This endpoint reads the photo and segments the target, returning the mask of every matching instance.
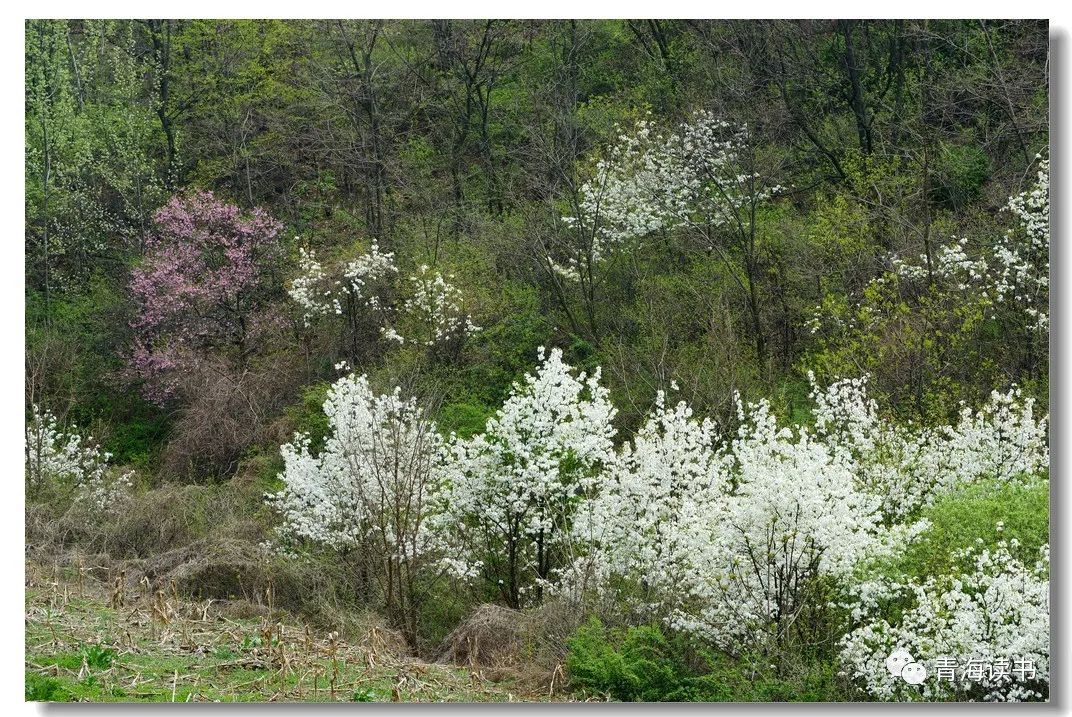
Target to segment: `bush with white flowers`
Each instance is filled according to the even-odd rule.
[[[894,556],[928,525],[917,516],[935,498],[977,481],[1033,481],[1048,468],[1046,418],[1035,419],[1031,400],[1023,400],[1018,390],[997,394],[979,412],[965,408],[957,424],[929,429],[899,426],[881,418],[876,403],[866,395],[866,380],[838,381],[825,389],[813,388],[816,422],[814,429],[778,427],[766,401],[739,407],[740,428],[736,439],[718,448],[713,424],[695,419],[684,402],[668,409],[660,392],[655,409],[632,443],[626,443],[608,467],[599,494],[580,511],[574,527],[579,539],[591,546],[592,573],[603,578],[614,575],[631,579],[636,606],[678,628],[731,649],[772,644],[784,636],[802,609],[817,602],[817,577],[850,586],[861,561]]]
[[[857,481],[872,493],[883,497],[883,514],[890,520],[898,520],[933,502],[935,498],[963,486],[983,480],[1003,483],[1028,481],[1048,468],[1050,459],[1048,440],[1048,417],[1035,417],[1034,399],[1024,398],[1020,389],[1015,387],[1004,393],[995,390],[980,410],[962,407],[958,423],[930,428],[898,424],[880,418],[876,402],[867,396],[866,379],[836,381],[822,391],[815,387],[813,382],[812,397],[816,404],[816,432],[837,456],[853,462]]]
[[[900,583],[886,579],[865,584],[855,590],[856,600],[849,605],[859,626],[842,639],[845,672],[874,697],[883,700],[981,699],[987,701],[1021,701],[1045,699],[1049,689],[1049,549],[1045,545],[1034,564],[1018,561],[1009,550],[1018,548],[1014,540],[991,549],[979,548],[959,551],[956,557],[963,568],[953,573]],[[929,678],[921,686],[911,685],[885,668],[886,656],[902,648],[927,668]],[[895,601],[905,602],[896,621],[890,623],[886,606]],[[938,667],[945,667],[945,674],[939,675]]]
[[[845,578],[863,556],[880,554],[905,537],[905,531],[890,531],[882,523],[880,498],[859,488],[851,462],[840,458],[808,431],[779,428],[766,402],[738,406],[741,426],[735,439],[721,449],[715,449],[711,423],[694,420],[684,403],[669,411],[660,396],[655,411],[632,445],[625,447],[593,512],[593,532],[599,535],[598,548],[613,569],[654,590],[646,599],[674,627],[733,650],[744,645],[764,645],[779,640],[811,599],[812,579],[824,575]]]
[[[645,237],[660,231],[687,228],[699,232],[709,246],[714,242],[711,232],[724,227],[736,228],[751,223],[751,208],[771,198],[781,188],[764,184],[757,173],[744,168],[749,135],[746,127],[729,124],[706,111],[698,111],[672,131],[660,131],[650,119],[642,118],[629,133],[619,130],[617,141],[606,157],[596,161],[591,178],[582,185],[575,215],[564,218],[566,224],[588,238],[581,252],[565,252],[561,259],[550,258],[550,265],[566,277],[575,278],[609,254],[611,250],[632,239]]]
[[[366,377],[349,375],[337,380],[329,391],[323,407],[331,431],[318,455],[311,454],[308,435],[299,434],[281,449],[286,467],[281,475],[285,488],[266,497],[283,517],[282,536],[302,538],[342,552],[356,552],[380,590],[388,615],[414,645],[423,591],[419,588],[427,570],[437,561],[436,543],[428,529],[428,518],[443,456],[441,439],[425,408],[413,398],[404,399],[399,389],[379,396],[372,391]]]
[[[386,527],[381,522],[391,523],[396,508],[401,506],[404,515],[420,518],[428,500],[432,476],[440,458],[441,440],[433,425],[415,399],[403,399],[399,389],[384,395],[374,394],[366,377],[350,374],[332,384],[323,406],[331,432],[318,456],[311,453],[308,435],[299,434],[281,449],[285,467],[281,477],[285,489],[268,497],[284,518],[284,532],[338,549],[362,546],[372,533],[380,530],[386,552],[412,557],[422,554],[427,549],[427,535],[422,522]],[[405,533],[406,543],[398,544],[395,537]]]
[[[72,488],[77,502],[97,510],[104,510],[115,505],[130,489],[133,472],[122,472],[108,466],[112,454],[100,450],[91,437],[82,437],[73,426],[69,432],[62,429],[54,415],[47,409],[43,411],[36,404],[31,407],[31,416],[25,428],[26,481],[28,495],[34,496],[51,487]]]
[[[315,458],[304,436],[283,447],[286,490],[272,497],[291,533],[343,550],[356,549],[382,561],[382,574],[447,571],[464,580],[484,579],[513,608],[535,603],[551,590],[568,598],[615,597],[628,609],[731,652],[778,649],[802,636],[797,630],[839,604],[848,608],[852,632],[843,640],[845,670],[876,698],[897,699],[909,694],[888,679],[878,654],[902,646],[928,659],[935,650],[995,659],[1007,651],[1034,659],[1039,676],[1032,681],[981,683],[971,698],[1025,699],[1039,696],[1046,680],[1045,560],[1028,569],[1001,549],[962,556],[965,572],[902,585],[872,574],[876,565],[891,564],[929,525],[923,511],[937,499],[970,484],[1044,481],[1049,462],[1047,423],[1018,389],[994,393],[979,411],[965,407],[954,424],[927,428],[888,420],[867,393],[867,379],[840,380],[820,389],[813,380],[814,426],[779,426],[768,402],[738,403],[737,433],[725,439],[711,420],[696,417],[684,401],[671,406],[659,391],[652,412],[634,438],[615,449],[614,408],[597,370],[589,375],[567,365],[560,350],[540,350],[537,370],[525,376],[479,436],[442,441],[420,408],[397,393],[376,397],[365,378],[346,377],[334,385],[324,406],[333,433]],[[900,613],[882,609],[893,599],[907,605]]]
[[[349,300],[358,305],[375,309],[379,307],[378,284],[397,272],[393,253],[380,251],[377,243],[373,242],[369,251],[348,262],[340,262],[326,269],[317,258],[314,250],[299,248],[299,273],[292,282],[287,294],[301,307],[304,323],[308,327],[316,317],[344,314],[345,303]]]
[[[463,300],[461,292],[447,279],[454,279],[453,275],[445,276],[426,265],[421,265],[415,274],[408,277],[412,293],[404,302],[403,308],[405,315],[404,320],[412,332],[408,338],[393,328],[388,327],[382,332],[385,337],[399,343],[410,342],[429,347],[456,339],[463,339],[479,331],[480,327],[473,322],[472,317],[462,309]]]
[[[506,403],[487,423],[485,432],[467,440],[452,440],[444,487],[442,515],[448,520],[442,527],[459,552],[455,567],[464,575],[480,574],[500,590],[505,600],[514,607],[523,604],[534,593],[539,595],[560,566],[572,564],[576,547],[571,544],[571,521],[579,503],[598,489],[601,471],[614,455],[612,420],[616,412],[609,400],[607,389],[600,385],[600,372],[576,373],[564,362],[559,348],[547,353],[540,348],[540,366],[516,385]]]
[[[1013,215],[1016,225],[989,245],[976,248],[971,247],[967,238],[955,238],[948,243],[935,248],[930,259],[924,254],[913,260],[891,255],[892,274],[874,279],[873,285],[880,286],[894,280],[918,283],[932,281],[949,292],[963,292],[969,290],[985,304],[988,316],[994,318],[1001,305],[1031,333],[1041,335],[1047,331],[1049,323],[1049,160],[1039,155],[1036,180],[1031,187],[1009,199],[1004,209]]]

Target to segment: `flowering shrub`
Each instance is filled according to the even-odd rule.
[[[399,388],[387,395],[374,395],[365,376],[348,375],[333,384],[323,405],[330,432],[318,457],[310,453],[308,436],[301,434],[280,449],[286,466],[280,477],[286,485],[283,491],[269,497],[285,519],[284,532],[338,549],[361,546],[381,514],[397,501],[414,502],[413,510],[418,511],[427,498],[428,477],[439,455],[439,436],[414,399],[402,400]],[[426,550],[426,536],[420,531],[407,531],[411,540],[404,544],[393,544],[397,529],[387,533],[388,552],[414,557]]]
[[[778,640],[809,601],[810,579],[823,575],[846,577],[861,557],[890,550],[891,532],[882,526],[879,498],[858,488],[850,461],[839,460],[823,443],[804,431],[778,427],[766,402],[738,406],[742,424],[735,439],[719,451],[713,448],[711,423],[695,421],[685,403],[667,411],[660,396],[655,411],[631,447],[624,448],[594,512],[599,547],[612,569],[656,589],[649,607],[658,608],[672,626],[727,647]]]
[[[383,331],[386,338],[402,343],[408,341],[429,347],[456,339],[463,339],[479,331],[480,327],[473,323],[471,316],[463,311],[461,291],[446,280],[454,275],[445,278],[439,271],[434,271],[426,265],[421,265],[415,274],[408,277],[413,293],[404,303],[407,325],[413,328],[409,340],[393,329],[388,328]]]
[[[1005,209],[1014,216],[1018,226],[1002,235],[987,252],[988,256],[971,259],[966,252],[968,239],[960,239],[938,248],[929,269],[926,254],[920,257],[920,264],[914,264],[893,256],[892,261],[896,275],[907,280],[938,279],[957,291],[973,290],[990,304],[992,317],[996,306],[1004,304],[1014,311],[1019,310],[1026,314],[1025,326],[1031,331],[1044,332],[1048,329],[1049,222],[1049,160],[1040,156],[1036,181],[1032,187],[1008,199]]]
[[[31,407],[31,416],[25,431],[26,475],[28,495],[35,495],[52,486],[67,486],[73,488],[76,501],[101,511],[113,506],[131,486],[131,473],[120,473],[110,469],[108,464],[111,454],[101,451],[93,442],[91,437],[82,438],[74,428],[69,432],[61,430],[56,419],[47,409],[43,413],[36,404]]]
[[[237,206],[217,200],[210,192],[200,192],[187,196],[175,196],[155,214],[155,232],[148,238],[145,257],[132,272],[130,287],[137,304],[137,314],[132,323],[136,336],[130,362],[135,375],[144,381],[143,392],[148,399],[161,404],[175,394],[179,374],[206,349],[230,345],[244,353],[249,336],[260,324],[255,318],[260,301],[259,293],[263,260],[277,249],[276,238],[282,226],[259,208],[244,216]]]
[[[397,273],[393,252],[381,253],[377,243],[373,242],[368,252],[351,261],[343,262],[329,270],[325,270],[313,250],[299,249],[299,274],[292,282],[288,295],[302,308],[304,324],[308,327],[315,317],[329,315],[343,315],[345,301],[351,300],[359,305],[375,309],[379,307],[380,299],[376,290],[378,284],[391,275]]]
[[[579,540],[592,548],[593,571],[603,579],[616,574],[641,587],[639,607],[663,618],[672,626],[729,648],[768,645],[785,637],[800,611],[817,603],[816,579],[826,577],[848,585],[862,560],[895,555],[927,526],[918,511],[938,496],[983,479],[1001,483],[1028,479],[1047,468],[1046,419],[1034,419],[1031,400],[1022,401],[1018,390],[997,394],[979,411],[964,410],[957,424],[928,430],[899,426],[880,418],[876,403],[867,397],[865,380],[846,380],[812,392],[817,407],[815,429],[778,427],[766,402],[739,407],[741,426],[735,439],[718,449],[713,424],[693,418],[686,403],[667,409],[664,394],[658,394],[655,409],[634,440],[624,445],[607,469],[601,492],[580,511],[574,528]]]
[[[374,395],[365,376],[356,377],[351,374],[338,380],[329,391],[323,407],[331,431],[319,456],[310,454],[308,436],[301,434],[281,449],[286,467],[280,477],[286,485],[283,490],[266,498],[283,515],[282,535],[297,538],[304,538],[342,552],[356,550],[379,587],[389,616],[414,645],[421,595],[417,587],[425,568],[434,560],[435,545],[427,527],[433,489],[442,457],[441,441],[433,423],[415,399],[402,399],[399,388],[387,395]]]
[[[858,599],[848,605],[860,625],[844,637],[842,657],[848,674],[874,697],[886,700],[982,699],[988,701],[1020,701],[1047,698],[1049,677],[1049,549],[1044,546],[1038,561],[1030,566],[1018,561],[1009,550],[1017,546],[1014,540],[994,548],[959,551],[957,557],[966,567],[952,575],[931,576],[902,584],[881,579],[856,588]],[[886,670],[885,659],[896,649],[904,649],[926,667],[931,678],[916,687]],[[940,658],[950,658],[957,664],[943,680],[937,671]],[[886,618],[890,602],[905,601],[895,622]],[[980,665],[972,674],[971,661]],[[1004,669],[993,669],[994,664],[1004,664]]]
[[[671,132],[660,132],[650,119],[641,119],[630,134],[621,132],[607,157],[597,160],[592,177],[582,185],[576,215],[564,218],[568,226],[585,231],[592,238],[585,256],[572,254],[564,258],[566,263],[550,262],[562,275],[573,278],[588,265],[604,258],[611,249],[631,239],[648,236],[659,231],[685,227],[698,231],[709,245],[714,242],[711,232],[752,222],[750,208],[769,199],[780,188],[764,186],[758,173],[742,169],[749,139],[747,128],[729,124],[702,110]]]
[[[1005,393],[994,391],[986,404],[978,412],[963,406],[957,423],[928,429],[900,425],[879,418],[877,403],[866,394],[866,378],[835,381],[824,392],[815,387],[814,376],[810,375],[813,385],[812,397],[816,404],[816,432],[841,460],[852,462],[857,481],[873,494],[884,497],[882,511],[887,520],[898,520],[931,503],[935,497],[964,485],[984,480],[1000,483],[1018,481],[1034,475],[1048,467],[1048,418],[1035,419],[1033,398],[1023,399],[1020,389],[1014,387]]]
[[[336,548],[382,557],[381,575],[446,569],[462,579],[484,578],[513,608],[538,601],[548,588],[575,599],[589,593],[617,596],[627,609],[735,654],[768,651],[795,643],[810,622],[830,616],[831,595],[847,595],[853,630],[842,643],[847,667],[876,698],[895,698],[908,694],[873,668],[879,651],[907,646],[927,658],[939,646],[957,654],[1045,656],[1043,562],[1030,571],[1000,549],[961,556],[975,566],[963,576],[934,575],[917,582],[868,577],[876,564],[898,560],[929,526],[925,511],[936,499],[987,481],[997,486],[1035,481],[1048,469],[1047,423],[1017,389],[995,393],[979,411],[964,407],[956,423],[929,428],[884,419],[863,378],[837,381],[822,389],[813,382],[815,426],[780,426],[766,401],[745,404],[737,397],[739,428],[725,441],[710,420],[697,418],[685,402],[670,406],[660,390],[648,419],[633,439],[614,449],[613,407],[597,370],[590,376],[569,367],[558,350],[539,350],[539,368],[520,382],[480,435],[443,442],[415,402],[371,393],[366,379],[349,376],[334,384],[324,405],[332,435],[317,458],[303,435],[284,447],[286,489],[269,499],[283,512],[287,532]],[[1022,699],[1041,695],[1039,683],[998,681],[976,695],[990,699]],[[881,607],[910,598],[901,620],[890,626]],[[993,602],[1007,628],[981,619]],[[1008,607],[1015,597],[1026,602],[1022,612]],[[1030,636],[1016,643],[1018,628]]]
[[[697,421],[684,401],[671,408],[666,407],[664,391],[658,391],[654,410],[632,441],[624,444],[609,464],[601,483],[601,494],[580,510],[574,529],[581,540],[592,546],[597,557],[588,566],[604,579],[607,575],[643,576],[648,585],[666,587],[662,575],[668,580],[684,571],[682,563],[689,553],[680,533],[682,515],[690,502],[709,491],[722,489],[710,484],[719,477],[719,458],[714,449],[715,425],[708,419]]]
[[[442,273],[422,264],[408,279],[410,291],[399,312],[385,302],[383,297],[388,288],[385,282],[398,273],[393,253],[382,253],[374,242],[370,250],[356,259],[325,269],[312,250],[300,249],[299,274],[291,283],[288,294],[302,308],[304,324],[308,327],[315,317],[345,314],[353,331],[361,319],[357,313],[364,308],[375,315],[372,324],[382,338],[401,344],[409,343],[430,347],[465,338],[481,330],[463,309],[463,294]]]
[[[570,543],[570,522],[579,502],[597,490],[601,468],[613,458],[614,412],[598,370],[590,376],[575,372],[563,362],[561,350],[553,349],[549,354],[539,349],[540,368],[515,386],[504,406],[487,423],[485,432],[467,440],[452,440],[445,476],[441,527],[460,555],[451,566],[462,576],[481,574],[500,590],[509,605],[520,606],[534,590],[538,595],[558,567],[572,563],[576,547]]]

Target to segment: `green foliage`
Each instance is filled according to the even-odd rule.
[[[41,675],[35,672],[27,671],[25,677],[25,700],[36,702],[64,702],[72,699],[70,694],[57,679]]]
[[[80,655],[85,665],[94,669],[106,669],[111,666],[118,652],[113,648],[106,647],[100,644],[89,644],[82,647]]]
[[[300,403],[289,408],[287,413],[294,424],[296,432],[309,434],[311,448],[315,452],[321,449],[330,431],[330,426],[323,409],[323,405],[326,399],[331,386],[329,382],[324,381],[305,388],[302,392]]]
[[[270,578],[291,605],[329,621],[359,600],[348,563],[319,554],[264,564],[253,547],[270,535],[278,517],[263,505],[263,492],[278,489],[279,445],[294,430],[308,434],[317,452],[329,433],[322,407],[339,359],[346,358],[381,391],[396,387],[434,402],[439,430],[467,437],[481,431],[544,346],[563,347],[569,363],[590,371],[598,366],[620,412],[615,424],[624,440],[641,424],[660,388],[717,422],[724,437],[735,427],[734,396],[769,399],[776,413],[801,426],[812,422],[807,371],[821,383],[868,374],[872,396],[900,419],[933,424],[1015,382],[1048,410],[1048,339],[1027,337],[980,294],[887,279],[890,255],[914,259],[950,236],[966,237],[971,256],[1007,230],[1007,215],[993,211],[1001,198],[1021,189],[1031,156],[1047,144],[1046,22],[869,20],[822,23],[652,20],[437,21],[199,20],[30,20],[25,36],[26,397],[96,438],[117,464],[135,466],[141,479],[130,510],[93,523],[64,518],[61,500],[35,503],[34,544],[143,560],[182,549],[209,563],[185,587],[225,596]],[[256,327],[264,348],[235,362],[235,376],[279,378],[251,413],[258,435],[226,464],[234,480],[208,487],[159,486],[169,449],[181,442],[185,406],[156,407],[142,401],[121,367],[131,350],[129,268],[144,250],[155,211],[171,193],[208,188],[247,209],[258,205],[286,221],[289,250],[311,241],[322,259],[347,258],[374,239],[397,259],[402,282],[421,263],[450,274],[481,332],[447,349],[382,341],[375,325],[341,316],[306,331],[283,293],[285,266],[270,281],[278,295]],[[662,230],[610,257],[589,293],[541,266],[548,248],[568,235],[578,184],[638,118],[669,128],[699,108],[715,108],[728,122],[748,124],[758,171],[786,188],[754,217],[754,247],[735,249],[732,227],[712,231],[707,244],[684,227]],[[818,609],[799,618],[822,645],[775,655],[722,655],[651,625],[612,630],[590,622],[570,642],[569,675],[580,693],[626,700],[808,700],[846,697],[828,650],[833,616]],[[1045,484],[966,488],[926,510],[931,526],[897,563],[876,568],[916,578],[951,571],[953,550],[1015,537],[1026,560],[1048,539],[1048,492]],[[117,662],[94,637],[81,637],[51,659],[61,678],[26,673],[27,699],[116,699],[122,689],[64,674],[142,659],[163,687],[148,699],[171,699],[170,676],[187,661],[134,655]],[[456,626],[479,596],[441,582],[423,608],[421,642],[433,646]],[[340,688],[337,699],[360,701],[391,694],[391,680],[372,688]],[[392,291],[382,298],[389,314],[405,302]],[[216,647],[215,659],[233,660],[232,647]],[[755,283],[755,315],[742,277]],[[248,686],[228,697],[255,698]]]
[[[437,422],[437,426],[444,435],[456,434],[461,438],[468,438],[478,433],[483,432],[488,418],[493,414],[493,410],[487,406],[468,403],[452,403],[441,408]]]
[[[922,579],[934,575],[947,575],[960,566],[953,561],[956,551],[968,548],[994,548],[999,541],[1018,540],[1019,546],[1012,550],[1014,556],[1031,565],[1038,559],[1039,549],[1049,542],[1049,480],[1039,480],[1023,485],[1012,483],[996,486],[983,482],[968,487],[940,499],[922,514],[931,525],[905,552],[891,568],[892,574]]]
[[[956,145],[943,143],[940,149],[936,170],[937,182],[933,190],[935,200],[956,209],[961,208],[979,196],[991,172],[990,159],[982,149],[974,144]]]
[[[594,618],[578,630],[570,640],[567,666],[571,684],[585,693],[625,701],[688,701],[712,696],[697,690],[698,682],[667,640],[659,628],[652,626],[630,627],[622,634],[610,635],[601,622]],[[718,697],[730,699],[729,693]]]
[[[697,645],[678,635],[667,637],[659,626],[650,625],[610,631],[594,617],[570,638],[567,665],[571,686],[584,695],[624,701],[825,701],[845,699],[848,693],[839,680],[836,663],[813,658],[773,658],[761,655],[729,657]],[[773,659],[784,664],[780,667],[771,663]]]

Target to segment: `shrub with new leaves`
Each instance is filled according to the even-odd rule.
[[[467,440],[452,440],[443,496],[443,532],[459,554],[452,566],[462,576],[482,575],[510,606],[519,606],[539,595],[558,568],[573,564],[578,548],[571,540],[571,522],[580,502],[597,492],[603,467],[612,459],[615,411],[601,382],[598,368],[592,375],[577,373],[563,361],[560,348],[547,352],[540,348],[538,369],[516,385],[506,403],[487,423],[485,432]]]

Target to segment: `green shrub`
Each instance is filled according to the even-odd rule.
[[[761,701],[834,701],[848,698],[847,687],[838,675],[837,665],[816,655],[788,653],[773,657],[769,654],[729,656],[711,650],[684,635],[666,635],[660,627],[651,625],[609,631],[596,618],[579,628],[569,642],[567,665],[571,686],[583,695],[626,701],[677,701],[686,702]]]
[[[104,646],[99,644],[89,644],[82,647],[80,654],[84,662],[88,667],[98,669],[106,669],[110,667],[116,655],[116,650]]]
[[[681,701],[719,699],[696,689],[696,678],[691,676],[680,655],[671,645],[657,626],[629,627],[623,635],[610,635],[601,623],[594,618],[578,630],[570,640],[567,662],[571,683],[585,693],[604,696],[623,701]]]
[[[1049,481],[1041,481],[1027,485],[1007,484],[997,486],[983,481],[941,498],[922,515],[930,522],[929,528],[912,544],[892,567],[896,574],[919,578],[950,573],[954,568],[954,554],[959,550],[978,546],[993,548],[1000,541],[1018,540],[1019,545],[1013,552],[1020,559],[1032,564],[1037,560],[1040,548],[1049,541]],[[999,522],[1004,527],[998,530]]]
[[[468,438],[485,430],[487,419],[495,412],[490,408],[477,404],[465,402],[447,404],[440,410],[437,422],[438,427],[445,436],[455,432],[460,438]]]
[[[310,441],[310,446],[314,453],[320,450],[330,430],[328,419],[323,410],[323,406],[331,386],[330,382],[320,382],[306,388],[302,392],[301,402],[289,408],[287,412],[295,427],[295,431],[308,434]]]
[[[26,672],[25,677],[25,700],[36,702],[61,702],[70,701],[71,696],[68,690],[55,678],[44,676],[34,672]]]
[[[991,174],[990,160],[984,151],[975,144],[957,145],[943,143],[936,161],[934,184],[932,192],[933,199],[954,209],[959,209],[979,197],[983,186]]]

